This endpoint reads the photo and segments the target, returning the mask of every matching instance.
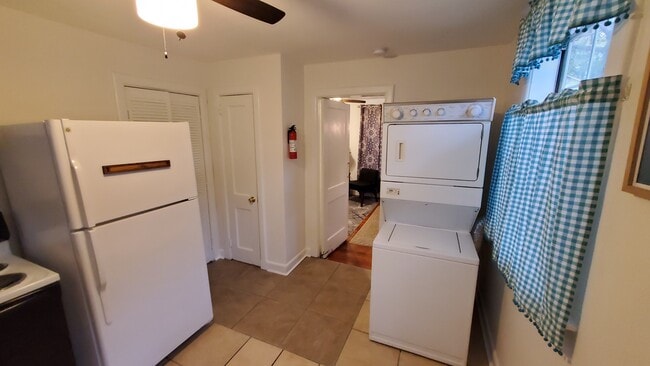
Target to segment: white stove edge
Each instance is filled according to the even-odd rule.
[[[15,273],[26,273],[26,278],[19,283],[4,289],[0,289],[0,305],[26,294],[27,294],[60,280],[59,275],[55,272],[16,256],[11,253],[8,241],[0,242],[0,263],[5,263],[9,266],[0,272],[0,275]]]

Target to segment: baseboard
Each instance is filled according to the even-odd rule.
[[[271,272],[287,276],[295,267],[297,267],[306,256],[306,251],[307,250],[303,249],[287,263],[285,264],[275,262],[267,261],[265,263],[264,269]]]
[[[496,341],[491,333],[488,318],[483,304],[484,304],[483,298],[480,291],[478,291],[478,312],[482,335],[483,335],[484,345],[488,361],[490,366],[500,366],[500,362],[496,353]]]

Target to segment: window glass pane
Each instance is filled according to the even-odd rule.
[[[557,59],[543,62],[540,66],[540,68],[532,71],[529,76],[527,96],[526,99],[533,100],[542,101],[551,93],[555,91],[558,80],[558,72],[560,68],[560,58]]]
[[[589,79],[603,76],[609,47],[611,40],[613,30],[613,26],[602,26],[595,29],[591,28],[586,32],[578,34],[572,38],[566,51],[564,57],[565,58],[559,90],[567,88],[577,89],[581,80]]]
[[[588,78],[594,78],[602,76],[604,73],[608,51],[612,37],[613,27],[601,27],[595,31],[595,36],[593,44],[593,51],[590,70],[589,73]]]
[[[588,31],[590,32],[583,33],[573,38],[570,43],[566,52],[566,58],[564,71],[561,85],[561,89],[570,88],[577,88],[581,80],[586,79],[589,72],[589,68],[593,47],[593,31]]]

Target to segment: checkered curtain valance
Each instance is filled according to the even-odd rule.
[[[571,310],[575,290],[587,243],[590,235],[606,158],[616,106],[620,91],[621,76],[612,76],[583,81],[578,90],[566,90],[558,94],[551,94],[543,103],[535,104],[530,101],[510,108],[504,118],[488,201],[485,228],[486,237],[493,245],[492,257],[514,294],[514,302],[536,327],[548,345],[561,355],[565,330]]]
[[[572,33],[576,34],[587,30],[590,25],[596,28],[603,26],[611,26],[613,17],[616,23],[623,18],[627,18],[631,7],[629,0],[531,0],[530,5],[530,12],[521,22],[512,73],[511,82],[517,84],[522,77],[526,77],[532,69],[538,68],[541,62],[559,57],[562,50],[566,49]]]

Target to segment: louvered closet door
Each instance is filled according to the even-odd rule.
[[[171,121],[171,110],[169,94],[167,92],[129,87],[125,87],[125,91],[128,119],[132,121],[142,121],[165,122]]]
[[[197,188],[199,207],[201,215],[206,260],[213,258],[211,242],[211,231],[207,189],[207,179],[205,165],[201,123],[200,102],[197,96],[131,87],[125,87],[126,104],[129,120],[134,121],[155,121],[160,122],[183,121],[189,122]]]
[[[173,93],[169,93],[171,105],[171,120],[181,122],[185,121],[189,122],[190,131],[197,186],[199,205],[202,221],[203,236],[206,250],[206,258],[212,258],[208,250],[211,240],[208,202],[207,181],[204,157],[204,149],[202,135],[199,98],[195,96]]]

